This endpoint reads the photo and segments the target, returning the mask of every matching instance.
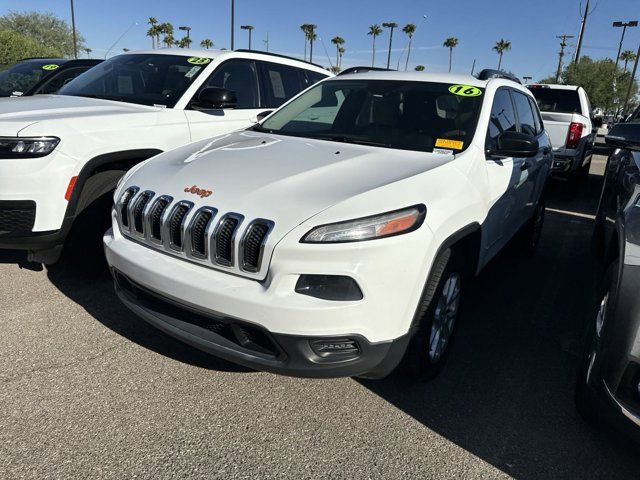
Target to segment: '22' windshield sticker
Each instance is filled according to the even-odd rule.
[[[478,88],[473,86],[467,85],[453,85],[447,90],[455,95],[467,97],[473,97],[482,95],[482,91]]]
[[[59,65],[55,64],[49,64],[42,66],[42,69],[47,71],[51,71],[59,68]]]
[[[188,58],[187,62],[194,65],[205,65],[211,62],[211,58],[199,57],[192,57]]]

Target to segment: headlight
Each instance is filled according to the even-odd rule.
[[[416,205],[408,208],[348,221],[319,226],[314,228],[303,237],[301,243],[338,243],[353,242],[383,238],[406,233],[413,231],[420,227],[424,220],[426,209],[425,205]]]
[[[15,158],[32,158],[45,156],[52,152],[59,143],[60,139],[56,137],[0,137],[0,159]]]

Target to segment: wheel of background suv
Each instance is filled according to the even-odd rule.
[[[528,255],[533,255],[537,250],[541,236],[544,224],[546,208],[546,202],[543,195],[539,200],[532,217],[527,223],[520,233],[520,242],[523,252]]]
[[[598,352],[598,348],[603,336],[608,317],[613,314],[617,292],[617,281],[616,274],[619,263],[617,259],[608,266],[597,291],[597,303],[589,309],[589,318],[585,329],[583,354],[579,365],[575,393],[575,401],[577,409],[583,418],[593,424],[598,424],[598,411],[596,401],[591,385],[598,384],[597,373],[594,368]]]
[[[416,318],[420,321],[418,330],[409,346],[401,367],[405,372],[429,379],[435,377],[441,370],[447,358],[453,338],[458,318],[463,275],[462,263],[456,254],[449,249],[436,260],[419,305]]]

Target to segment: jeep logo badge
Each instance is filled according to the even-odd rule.
[[[185,187],[184,192],[200,196],[201,198],[205,198],[211,196],[213,193],[213,191],[200,188],[195,185],[192,186],[186,188]]]

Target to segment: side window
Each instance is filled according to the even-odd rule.
[[[529,102],[534,115],[534,119],[536,127],[536,135],[540,135],[544,130],[544,126],[543,123],[537,104],[534,99],[530,98],[529,97]]]
[[[305,88],[310,86],[328,77],[327,76],[327,75],[320,74],[320,73],[308,70],[304,73],[306,73],[306,86]]]
[[[537,135],[537,131],[534,116],[534,114],[527,96],[519,92],[515,91],[512,94],[516,106],[520,127],[520,131],[528,135],[535,136]]]
[[[495,150],[497,137],[503,132],[508,131],[517,131],[516,118],[515,112],[509,91],[507,88],[501,88],[496,92],[491,112],[487,137],[487,149]]]
[[[57,75],[55,75],[44,83],[35,94],[54,94],[67,83],[88,69],[90,67],[79,67],[77,68],[72,68],[66,69]]]
[[[234,59],[225,62],[217,68],[205,82],[202,88],[213,87],[219,87],[235,92],[238,102],[238,108],[243,109],[254,109],[259,108],[259,95],[256,65],[254,61],[242,59]]]
[[[266,107],[275,108],[280,106],[301,91],[303,87],[299,70],[293,67],[279,64],[265,62],[261,62],[264,74],[265,94]]]

